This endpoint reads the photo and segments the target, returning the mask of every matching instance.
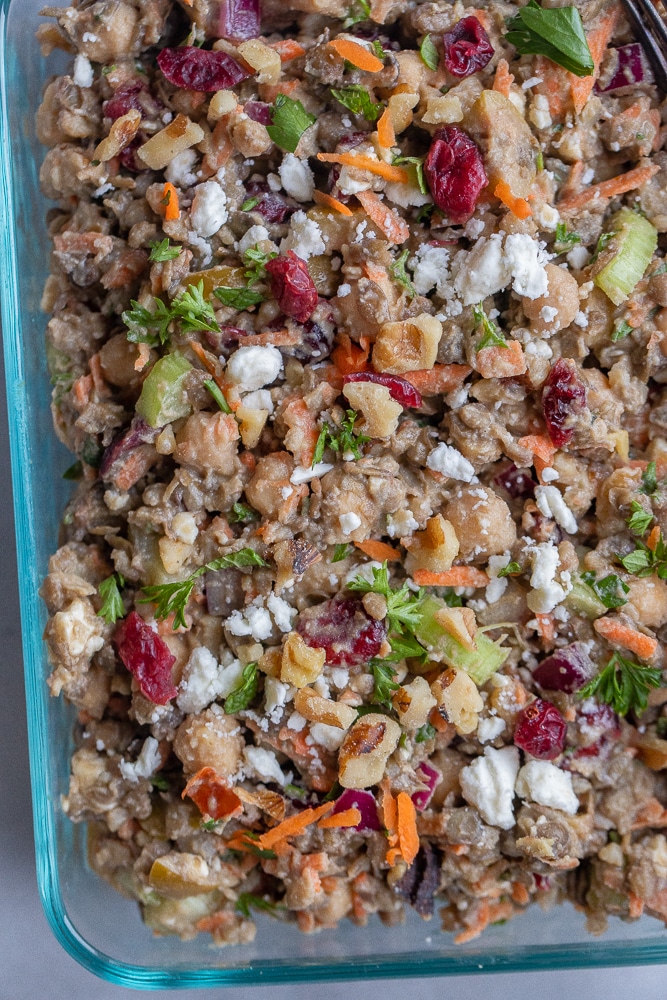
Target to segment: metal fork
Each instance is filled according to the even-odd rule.
[[[653,70],[656,82],[663,91],[667,91],[667,24],[663,17],[664,6],[658,8],[658,0],[622,0],[625,11],[638,39],[642,44]]]

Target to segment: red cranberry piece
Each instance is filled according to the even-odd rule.
[[[119,159],[123,167],[134,173],[139,173],[149,169],[146,164],[137,157],[137,151],[144,143],[148,137],[144,134],[140,132],[132,142],[120,152]]]
[[[494,479],[494,483],[500,486],[514,499],[520,499],[533,498],[535,488],[537,484],[532,478],[529,472],[524,469],[519,469],[512,463],[501,472]]]
[[[561,754],[565,745],[567,725],[559,710],[551,703],[538,698],[519,713],[514,735],[514,744],[536,758],[544,760],[553,760]]]
[[[533,673],[534,680],[544,689],[572,693],[585,685],[593,676],[595,672],[595,667],[589,655],[587,645],[581,642],[575,642],[559,649],[540,663]]]
[[[360,600],[350,598],[329,600],[302,611],[297,619],[295,628],[310,647],[326,649],[326,662],[332,665],[357,666],[365,663],[378,653],[386,637],[385,623],[371,618],[366,612]]]
[[[550,889],[551,885],[550,878],[547,876],[541,875],[537,873],[532,873],[535,881],[536,888],[541,891],[546,891]]]
[[[133,80],[122,85],[115,91],[113,96],[103,105],[103,112],[106,117],[115,120],[131,110],[144,111],[140,97],[146,88],[142,80]]]
[[[263,102],[255,101],[248,101],[244,106],[244,112],[253,120],[264,125],[272,125],[271,109],[270,105]]]
[[[561,358],[552,367],[547,378],[542,398],[542,406],[547,429],[552,442],[558,448],[570,442],[574,434],[574,427],[571,426],[573,417],[586,406],[586,391],[577,374],[576,366],[573,361]]]
[[[201,92],[209,92],[231,88],[252,74],[226,52],[202,49],[194,46],[186,46],[174,49],[166,48],[161,50],[156,59],[160,69],[168,81],[178,87]]]
[[[286,255],[278,256],[267,263],[266,270],[270,278],[271,292],[284,314],[302,323],[308,321],[318,304],[318,293],[306,264],[290,249]]]
[[[132,611],[121,623],[115,633],[113,641],[122,662],[137,680],[142,694],[149,700],[157,704],[164,705],[177,695],[177,689],[172,682],[171,671],[175,658],[162,638],[140,617],[136,611]]]
[[[222,0],[219,10],[218,25],[218,37],[235,41],[241,41],[257,37],[261,32],[260,9],[260,0]]]
[[[358,382],[370,382],[382,385],[388,388],[392,398],[406,408],[419,408],[422,404],[422,398],[419,392],[405,379],[399,376],[370,372],[362,372],[346,375],[343,380],[343,384]]]
[[[424,174],[436,206],[442,210],[453,224],[464,224],[473,214],[480,192],[489,183],[478,146],[458,126],[446,126],[435,133],[424,166]]]
[[[597,746],[606,739],[618,739],[622,733],[618,717],[610,706],[591,698],[581,702],[577,707],[577,719],[580,743],[585,747]]]
[[[493,56],[494,50],[487,33],[478,19],[474,16],[468,16],[458,21],[450,32],[444,33],[443,38],[445,67],[450,74],[458,78],[465,78],[485,67]]]

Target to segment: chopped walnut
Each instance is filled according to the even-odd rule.
[[[409,550],[406,562],[406,570],[411,574],[420,569],[436,572],[444,572],[450,569],[454,560],[459,552],[459,542],[454,528],[450,521],[438,514],[428,520],[424,530],[417,532],[405,543]]]
[[[463,735],[474,732],[478,724],[478,713],[482,711],[484,703],[474,682],[465,671],[450,667],[437,678],[431,686],[431,691],[436,700],[439,712],[445,720],[453,724],[458,734]]]
[[[377,371],[395,374],[402,374],[406,372],[433,368],[436,361],[438,345],[442,335],[442,325],[440,321],[426,312],[408,320],[384,323],[380,329],[373,350],[372,360],[373,366]]]
[[[392,398],[388,387],[368,382],[360,382],[347,384],[342,391],[344,395],[354,409],[361,412],[364,418],[359,428],[360,432],[374,438],[387,438],[394,434],[398,425],[398,419],[403,410],[402,406]]]
[[[286,638],[282,654],[280,679],[298,688],[303,688],[315,681],[320,674],[324,665],[326,655],[324,649],[315,648],[308,646],[297,632],[291,632]]]
[[[428,683],[424,677],[419,676],[414,678],[411,683],[399,688],[392,700],[402,726],[412,731],[417,730],[427,722],[430,711],[436,706],[437,702],[431,691]]]
[[[357,713],[353,707],[319,696],[311,687],[304,687],[297,691],[294,700],[296,710],[309,721],[335,727],[344,730],[348,729],[356,719]]]
[[[367,788],[382,781],[387,760],[398,744],[401,733],[400,727],[396,722],[384,715],[373,713],[369,713],[358,720],[349,731],[339,751],[339,782],[345,788]]]

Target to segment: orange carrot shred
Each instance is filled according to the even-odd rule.
[[[511,85],[514,81],[514,75],[509,72],[509,64],[505,58],[499,60],[496,70],[493,87],[493,90],[500,93],[509,99]]]
[[[397,797],[397,827],[402,858],[411,866],[419,850],[420,845],[416,822],[416,811],[415,806],[407,792],[401,790]]]
[[[307,809],[286,819],[275,827],[260,836],[257,842],[262,849],[270,849],[280,841],[285,840],[289,837],[300,835],[308,826],[314,823],[334,808],[334,802],[328,802],[318,807]]]
[[[269,47],[277,51],[280,56],[282,62],[286,62],[305,54],[306,49],[293,39],[285,39],[270,44]]]
[[[334,163],[367,171],[382,177],[387,180],[402,183],[409,183],[409,173],[401,167],[388,164],[383,161],[373,159],[371,156],[343,152],[337,153],[320,153],[316,156],[321,162]]]
[[[472,370],[469,365],[451,364],[440,365],[436,364],[432,369],[418,370],[405,373],[403,377],[423,395],[435,395],[448,392],[460,387]]]
[[[654,656],[658,648],[658,643],[656,639],[646,635],[631,627],[626,625],[614,618],[604,617],[595,620],[593,624],[596,632],[609,642],[626,648],[641,658],[647,660]]]
[[[509,185],[506,181],[502,180],[497,183],[493,194],[519,219],[524,220],[532,215],[532,209],[525,199],[513,195]]]
[[[563,199],[558,203],[557,207],[560,212],[571,212],[576,211],[592,203],[599,204],[601,199],[607,199],[624,194],[639,187],[648,181],[661,169],[659,165],[652,163],[637,167],[627,172],[586,188],[576,194]]]
[[[587,77],[580,77],[568,72],[568,75],[575,113],[580,114],[589,99],[599,75],[601,61],[606,51],[615,29],[620,13],[620,6],[615,3],[602,17],[598,25],[588,32],[587,37],[588,44],[594,64],[594,72]]]
[[[408,225],[387,205],[383,202],[376,193],[370,190],[359,191],[356,196],[360,202],[364,210],[371,220],[375,223],[390,242],[397,244],[402,244],[409,238],[410,232]]]
[[[415,583],[419,586],[441,586],[464,587],[474,587],[478,588],[486,586],[489,582],[489,578],[486,573],[474,567],[468,566],[453,566],[450,570],[442,572],[433,572],[421,569],[416,570],[413,576]]]
[[[354,542],[354,546],[372,559],[379,562],[390,561],[396,561],[401,559],[400,553],[390,545],[381,541],[370,539],[366,541]]]
[[[163,190],[163,196],[162,200],[165,206],[164,215],[165,221],[174,221],[180,218],[178,194],[174,185],[170,182],[165,182]]]
[[[203,814],[208,815],[217,820],[240,814],[243,809],[240,799],[212,767],[208,766],[201,769],[189,779],[182,793],[182,798],[188,797],[192,799]]]
[[[538,631],[543,641],[549,644],[553,643],[555,638],[555,621],[552,614],[536,613],[536,618],[538,625]]]
[[[339,334],[338,339],[339,343],[332,353],[331,358],[339,372],[343,375],[366,370],[367,366],[368,353],[368,349],[365,350],[356,346],[347,334]]]
[[[386,108],[379,120],[377,125],[378,141],[380,146],[389,149],[395,145],[396,139],[393,123],[388,107]]]
[[[659,525],[655,525],[651,531],[646,541],[646,546],[650,551],[655,552],[659,539],[660,541],[661,531]]]
[[[557,450],[547,435],[528,435],[518,439],[518,444],[540,458],[547,464],[552,464],[553,458]]]
[[[384,66],[383,62],[377,56],[372,53],[364,46],[359,43],[348,39],[336,38],[329,43],[339,56],[363,71],[373,73],[380,72]]]
[[[336,814],[325,817],[318,822],[318,827],[323,829],[356,827],[361,821],[361,813],[359,809],[355,807],[351,807]]]
[[[526,373],[527,365],[522,346],[518,340],[509,340],[506,347],[498,346],[485,347],[477,351],[475,358],[475,369],[485,378],[504,378],[516,376]]]
[[[351,209],[340,201],[329,194],[314,189],[313,196],[315,203],[331,209],[339,213],[344,216],[350,217],[354,214]]]

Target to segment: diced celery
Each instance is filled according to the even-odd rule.
[[[172,353],[158,360],[143,384],[142,391],[136,406],[136,411],[153,427],[161,427],[172,421],[188,415],[191,411],[191,406],[186,394],[184,385],[185,377],[191,369],[189,362],[180,354]]]
[[[435,597],[426,597],[421,606],[422,620],[415,633],[418,639],[429,651],[448,665],[464,669],[476,683],[481,686],[502,666],[511,650],[489,639],[479,631],[475,637],[476,650],[468,650],[457,640],[442,628],[434,618],[436,612],[446,607],[445,602]]]
[[[628,208],[622,208],[611,221],[611,230],[615,234],[608,247],[600,256],[593,269],[595,283],[615,305],[619,305],[627,299],[644,274],[657,247],[658,235],[656,228],[645,218]]]
[[[572,582],[572,588],[566,597],[565,604],[577,613],[589,619],[596,619],[606,614],[608,609],[605,606],[597,597],[593,589],[575,576]]]

